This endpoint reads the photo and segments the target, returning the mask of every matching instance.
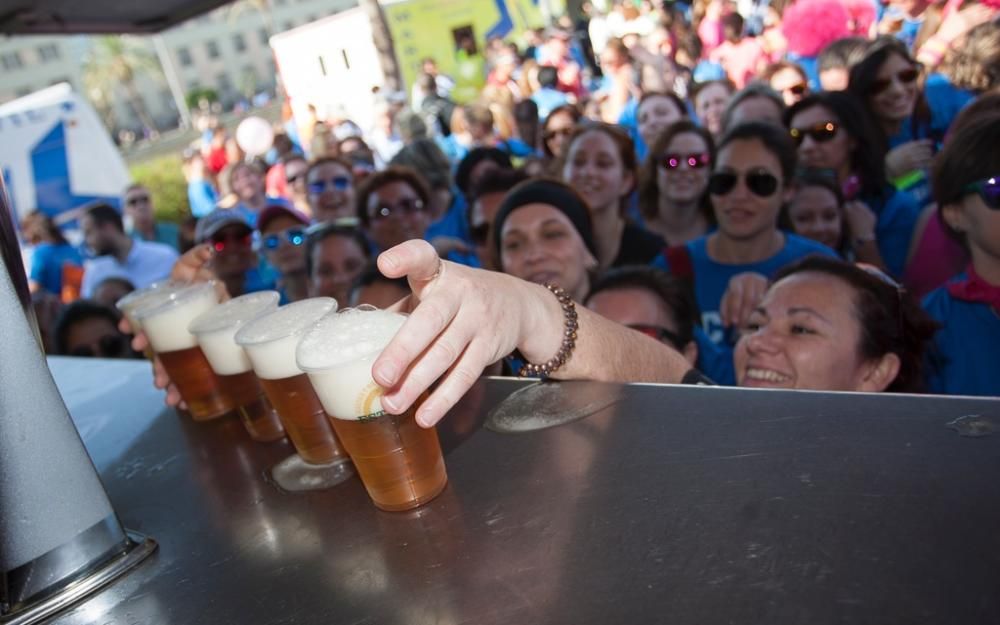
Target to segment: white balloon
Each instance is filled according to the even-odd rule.
[[[274,135],[271,124],[262,118],[253,116],[242,120],[236,130],[236,142],[248,156],[253,157],[265,154],[272,146]]]

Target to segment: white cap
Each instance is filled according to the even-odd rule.
[[[406,315],[365,307],[328,315],[321,319],[303,336],[296,351],[296,359],[300,368],[307,373],[326,411],[334,417],[348,420],[362,418],[382,412],[381,399],[384,390],[374,382],[371,373],[372,363],[396,334],[406,319]]]
[[[337,308],[337,301],[331,298],[322,297],[307,299],[280,307],[276,311],[263,315],[244,325],[235,335],[235,341],[245,349],[256,373],[262,379],[275,380],[293,377],[302,373],[296,363],[295,357],[296,347],[302,335],[319,319]]]
[[[263,314],[277,309],[280,296],[277,291],[262,291],[241,296],[223,303],[207,311],[193,320],[188,329],[196,338],[212,368],[218,375],[235,375],[251,371],[252,365],[243,348],[236,344],[234,337],[237,331],[248,322]]]

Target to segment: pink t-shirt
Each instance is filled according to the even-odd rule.
[[[743,87],[756,76],[758,69],[767,63],[767,56],[757,38],[749,37],[735,44],[726,40],[710,54],[710,60],[719,63],[725,69],[728,76],[738,89]]]

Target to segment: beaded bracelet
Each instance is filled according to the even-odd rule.
[[[569,359],[575,346],[578,326],[575,304],[568,294],[560,287],[546,282],[544,286],[555,295],[563,310],[565,319],[563,338],[559,351],[549,360],[542,364],[534,364],[526,363],[519,372],[519,377],[537,376],[543,379],[547,378]]]

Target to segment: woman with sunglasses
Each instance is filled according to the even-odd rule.
[[[752,122],[737,126],[726,133],[720,141],[713,170],[708,182],[708,190],[718,229],[714,232],[679,247],[668,248],[653,264],[692,281],[702,318],[702,325],[709,338],[718,345],[731,345],[735,339],[734,335],[727,336],[726,327],[732,328],[741,321],[747,307],[743,306],[734,314],[728,304],[723,305],[728,290],[739,289],[742,277],[748,274],[770,275],[789,262],[814,253],[833,256],[834,252],[825,246],[793,234],[787,234],[778,229],[778,220],[783,204],[789,200],[793,192],[792,181],[796,166],[795,148],[787,133],[771,124]]]
[[[357,218],[377,250],[386,250],[406,240],[424,237],[430,222],[428,210],[430,199],[430,188],[418,172],[408,167],[394,166],[372,174],[357,191],[355,205]]]
[[[593,227],[598,261],[602,269],[626,265],[647,264],[657,256],[665,244],[662,238],[645,230],[626,219],[627,204],[636,182],[637,161],[632,141],[619,127],[601,123],[593,123],[577,127],[570,139],[562,172],[562,178],[586,199]]]
[[[767,66],[760,74],[760,80],[766,83],[775,91],[781,95],[786,106],[791,106],[809,94],[808,77],[801,65],[790,61],[778,61]]]
[[[689,120],[681,120],[669,126],[655,138],[642,169],[638,190],[639,207],[647,229],[663,238],[668,245],[677,246],[706,235],[715,224],[707,194],[708,181],[715,152],[714,142],[708,131]]]
[[[354,183],[353,168],[350,163],[338,157],[322,157],[313,161],[305,175],[306,187],[313,220],[317,222],[326,222],[354,216]]]
[[[309,221],[307,217],[294,209],[283,205],[271,205],[258,216],[259,248],[265,262],[277,272],[277,288],[281,295],[281,303],[297,302],[308,297],[308,273],[306,268],[305,239]]]
[[[925,174],[952,121],[963,106],[973,99],[973,94],[956,89],[942,75],[934,75],[921,85],[921,68],[912,57],[905,44],[893,37],[881,37],[871,46],[862,60],[851,68],[848,88],[864,105],[886,139],[889,150],[885,158],[887,178],[900,188],[911,188],[921,201],[930,201]]]
[[[843,194],[849,249],[857,260],[886,268],[893,276],[902,276],[907,265],[911,244],[920,215],[920,205],[913,195],[895,189],[886,181],[884,165],[884,150],[877,130],[873,128],[859,101],[847,92],[822,92],[808,96],[790,108],[784,116],[791,138],[796,143],[800,162],[810,168],[831,170],[835,173]]]
[[[582,117],[578,108],[574,105],[566,104],[553,109],[549,115],[545,118],[542,129],[542,151],[549,169],[554,168],[559,160],[564,157],[569,138],[572,134],[575,127],[580,121]]]
[[[951,137],[936,160],[933,176],[933,189],[942,219],[952,234],[959,238],[970,254],[971,262],[964,272],[927,296],[923,307],[944,326],[936,335],[928,386],[932,392],[968,395],[1000,395],[1000,252],[1000,150],[1000,114],[995,109],[969,121]]]

